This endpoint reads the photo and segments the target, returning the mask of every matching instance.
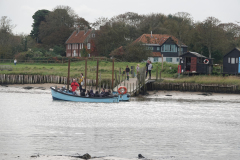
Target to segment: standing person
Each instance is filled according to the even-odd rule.
[[[84,84],[84,77],[82,72],[80,75],[79,82],[79,84],[80,94],[83,89],[82,88],[82,87]]]
[[[151,61],[149,61],[148,69],[149,75],[149,79],[151,79],[151,71],[153,67],[153,64],[152,66]]]
[[[130,70],[127,64],[125,71],[126,71],[127,79],[129,82],[129,74]]]
[[[137,74],[139,74],[139,70],[140,70],[139,64],[138,63],[136,68]]]
[[[148,70],[149,60],[147,60],[146,67],[146,77],[147,79]]]
[[[17,61],[15,58],[14,63],[15,66],[17,62]]]
[[[79,85],[74,78],[72,84],[71,82],[72,91],[74,95],[76,94],[75,89],[76,91],[77,87],[79,87]]]

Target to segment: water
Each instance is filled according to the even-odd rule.
[[[134,98],[130,102],[126,102],[115,104],[105,104],[53,101],[51,97],[50,90],[42,90],[38,89],[26,90],[20,88],[8,87],[0,87],[0,157],[4,157],[7,159],[14,159],[18,156],[23,157],[28,157],[37,153],[45,155],[67,155],[88,153],[92,156],[103,156],[112,155],[125,158],[135,158],[140,153],[147,158],[156,159],[169,159],[178,160],[186,159],[190,160],[195,159],[202,159],[207,160],[218,159],[230,159],[235,160],[240,158],[240,102],[210,101],[181,100],[170,98],[167,99],[150,97],[142,99]]]

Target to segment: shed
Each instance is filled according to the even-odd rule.
[[[228,53],[224,55],[223,60],[223,74],[240,74],[240,48],[235,48],[229,52]]]
[[[186,52],[180,56],[180,63],[182,70],[183,73],[188,73],[205,74],[209,74],[212,72],[210,71],[209,70],[210,66],[213,67],[213,59],[208,58],[196,52]]]

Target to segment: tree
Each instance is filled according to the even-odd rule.
[[[96,47],[101,56],[104,56],[109,57],[109,54],[115,49],[121,46],[124,46],[130,42],[125,38],[126,31],[127,33],[126,26],[123,22],[113,22],[112,24],[108,23],[101,27],[101,30],[96,33],[96,39],[95,37]]]
[[[16,25],[11,24],[11,19],[10,19],[6,16],[2,16],[0,22],[0,58],[12,58],[15,53],[17,52],[17,48],[20,46],[21,40],[20,36],[15,36],[12,34],[12,30]]]
[[[198,25],[198,31],[200,32],[201,36],[202,43],[208,48],[209,58],[212,58],[212,52],[220,43],[221,37],[219,37],[223,34],[221,34],[218,26],[220,22],[221,21],[216,18],[212,17],[208,17],[207,19]]]
[[[66,6],[60,6],[56,8],[45,17],[46,21],[42,21],[40,25],[40,32],[39,36],[44,46],[51,47],[55,46],[56,45],[60,46],[64,46],[64,44],[67,39],[72,32],[73,30],[75,14],[73,12],[70,7]]]
[[[129,62],[140,62],[147,59],[151,56],[151,51],[146,49],[146,47],[143,43],[137,42],[139,43],[129,44],[126,48],[126,54],[124,55],[124,59]]]
[[[80,51],[81,53],[81,57],[88,57],[88,53],[89,54],[86,48],[87,47],[82,47],[84,48]]]
[[[32,17],[34,19],[34,23],[32,25],[33,28],[30,34],[33,39],[36,39],[37,44],[38,43],[40,42],[41,44],[41,40],[39,38],[39,27],[42,21],[46,21],[45,16],[49,14],[50,11],[44,9],[42,10],[38,10],[37,13],[36,11]]]

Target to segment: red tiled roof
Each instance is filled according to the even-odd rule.
[[[161,57],[161,55],[162,57],[161,52],[152,52],[151,55],[153,57]]]
[[[84,41],[88,36],[91,32],[93,30],[89,29],[86,33],[86,35],[84,30],[81,30],[77,33],[76,29],[68,39],[66,42],[66,44],[77,43],[83,43]]]
[[[123,46],[120,47],[116,49],[108,55],[111,55],[109,56],[118,55],[123,55],[125,52],[123,48]]]
[[[139,37],[139,38],[134,41],[134,43],[137,42],[141,42],[147,44],[157,44],[162,45],[167,39],[171,37],[175,42],[177,44],[179,44],[179,40],[176,37],[165,34],[152,34],[152,37],[151,34],[143,34],[143,35]],[[182,45],[184,45],[183,42]]]

